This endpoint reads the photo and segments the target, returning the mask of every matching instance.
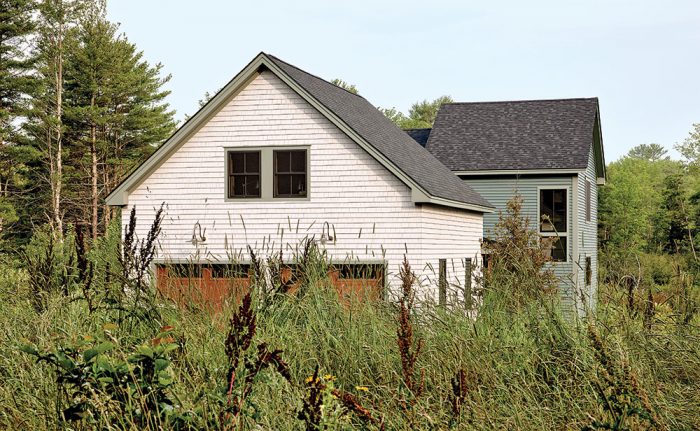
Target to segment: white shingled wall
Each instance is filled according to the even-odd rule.
[[[128,212],[136,205],[138,220],[138,235],[145,236],[155,209],[163,201],[166,205],[158,261],[187,260],[228,261],[231,254],[239,254],[242,261],[248,260],[246,245],[250,245],[263,255],[282,249],[287,257],[305,237],[320,238],[324,222],[328,222],[337,238],[324,246],[334,261],[387,262],[389,271],[388,280],[393,285],[405,252],[423,280],[438,280],[431,275],[430,264],[437,271],[437,259],[442,258],[456,259],[448,264],[448,280],[464,281],[462,258],[477,254],[482,233],[482,214],[436,207],[420,207],[411,202],[411,190],[270,72],[262,72],[134,190],[130,192],[121,223],[128,224]],[[225,147],[308,146],[310,154],[309,200],[225,201]],[[205,231],[206,241],[196,247],[191,242],[194,224],[198,222]]]

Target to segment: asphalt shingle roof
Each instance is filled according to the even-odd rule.
[[[421,187],[431,196],[468,204],[492,208],[494,207],[479,194],[452,173],[448,168],[381,113],[378,109],[361,96],[356,95],[268,54],[269,58],[293,80],[319,102],[336,115],[348,126]]]
[[[593,143],[595,118],[598,112],[598,98],[574,99],[444,104],[439,111],[425,148],[452,171],[559,169],[583,169],[587,167],[590,148]]]

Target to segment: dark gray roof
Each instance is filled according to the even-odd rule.
[[[572,99],[444,104],[439,111],[426,147],[434,155],[444,164],[453,171],[559,169],[585,169],[588,164],[589,152],[593,143],[595,122],[598,114],[598,98]]]
[[[425,147],[429,138],[432,129],[428,128],[420,128],[418,129],[404,129],[405,132],[418,143],[422,146]]]
[[[279,68],[315,99],[336,115],[348,126],[389,160],[399,169],[427,192],[431,196],[467,204],[493,208],[493,206],[480,195],[456,176],[444,165],[411,138],[363,97],[351,93],[322,79],[308,73],[273,56],[267,55]]]

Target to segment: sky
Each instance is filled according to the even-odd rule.
[[[687,137],[694,123],[700,123],[700,0],[554,0],[373,1],[357,0],[340,2],[320,1],[111,0],[108,5],[108,19],[121,24],[120,28],[152,64],[162,63],[164,72],[173,76],[166,88],[172,91],[169,99],[178,120],[198,110],[198,100],[223,86],[262,50],[328,80],[339,78],[355,85],[363,96],[375,105],[407,111],[413,102],[448,95],[461,102],[592,97],[599,97],[606,162],[613,162],[639,143],[660,143],[678,158],[672,147]]]

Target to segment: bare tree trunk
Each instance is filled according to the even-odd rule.
[[[111,192],[112,188],[110,177],[108,171],[109,167],[105,161],[103,169],[103,182],[104,186],[107,191],[107,193]],[[110,207],[105,203],[103,207],[103,220],[105,231],[105,233],[111,221],[112,217],[112,212]]]
[[[96,136],[96,125],[93,120],[91,123],[91,203],[92,207],[91,222],[91,227],[92,239],[96,241],[98,234],[98,174],[97,159]],[[94,109],[95,99],[94,93],[91,99],[91,108],[92,106]]]
[[[56,147],[54,171],[52,177],[52,212],[54,228],[54,234],[59,241],[62,241],[63,235],[63,216],[61,212],[62,176],[62,148],[63,144],[62,139],[62,110],[63,76],[63,44],[64,28],[62,23],[58,27],[56,36],[56,52],[53,61],[54,61],[55,71],[54,75],[55,83],[56,100],[55,119]]]

